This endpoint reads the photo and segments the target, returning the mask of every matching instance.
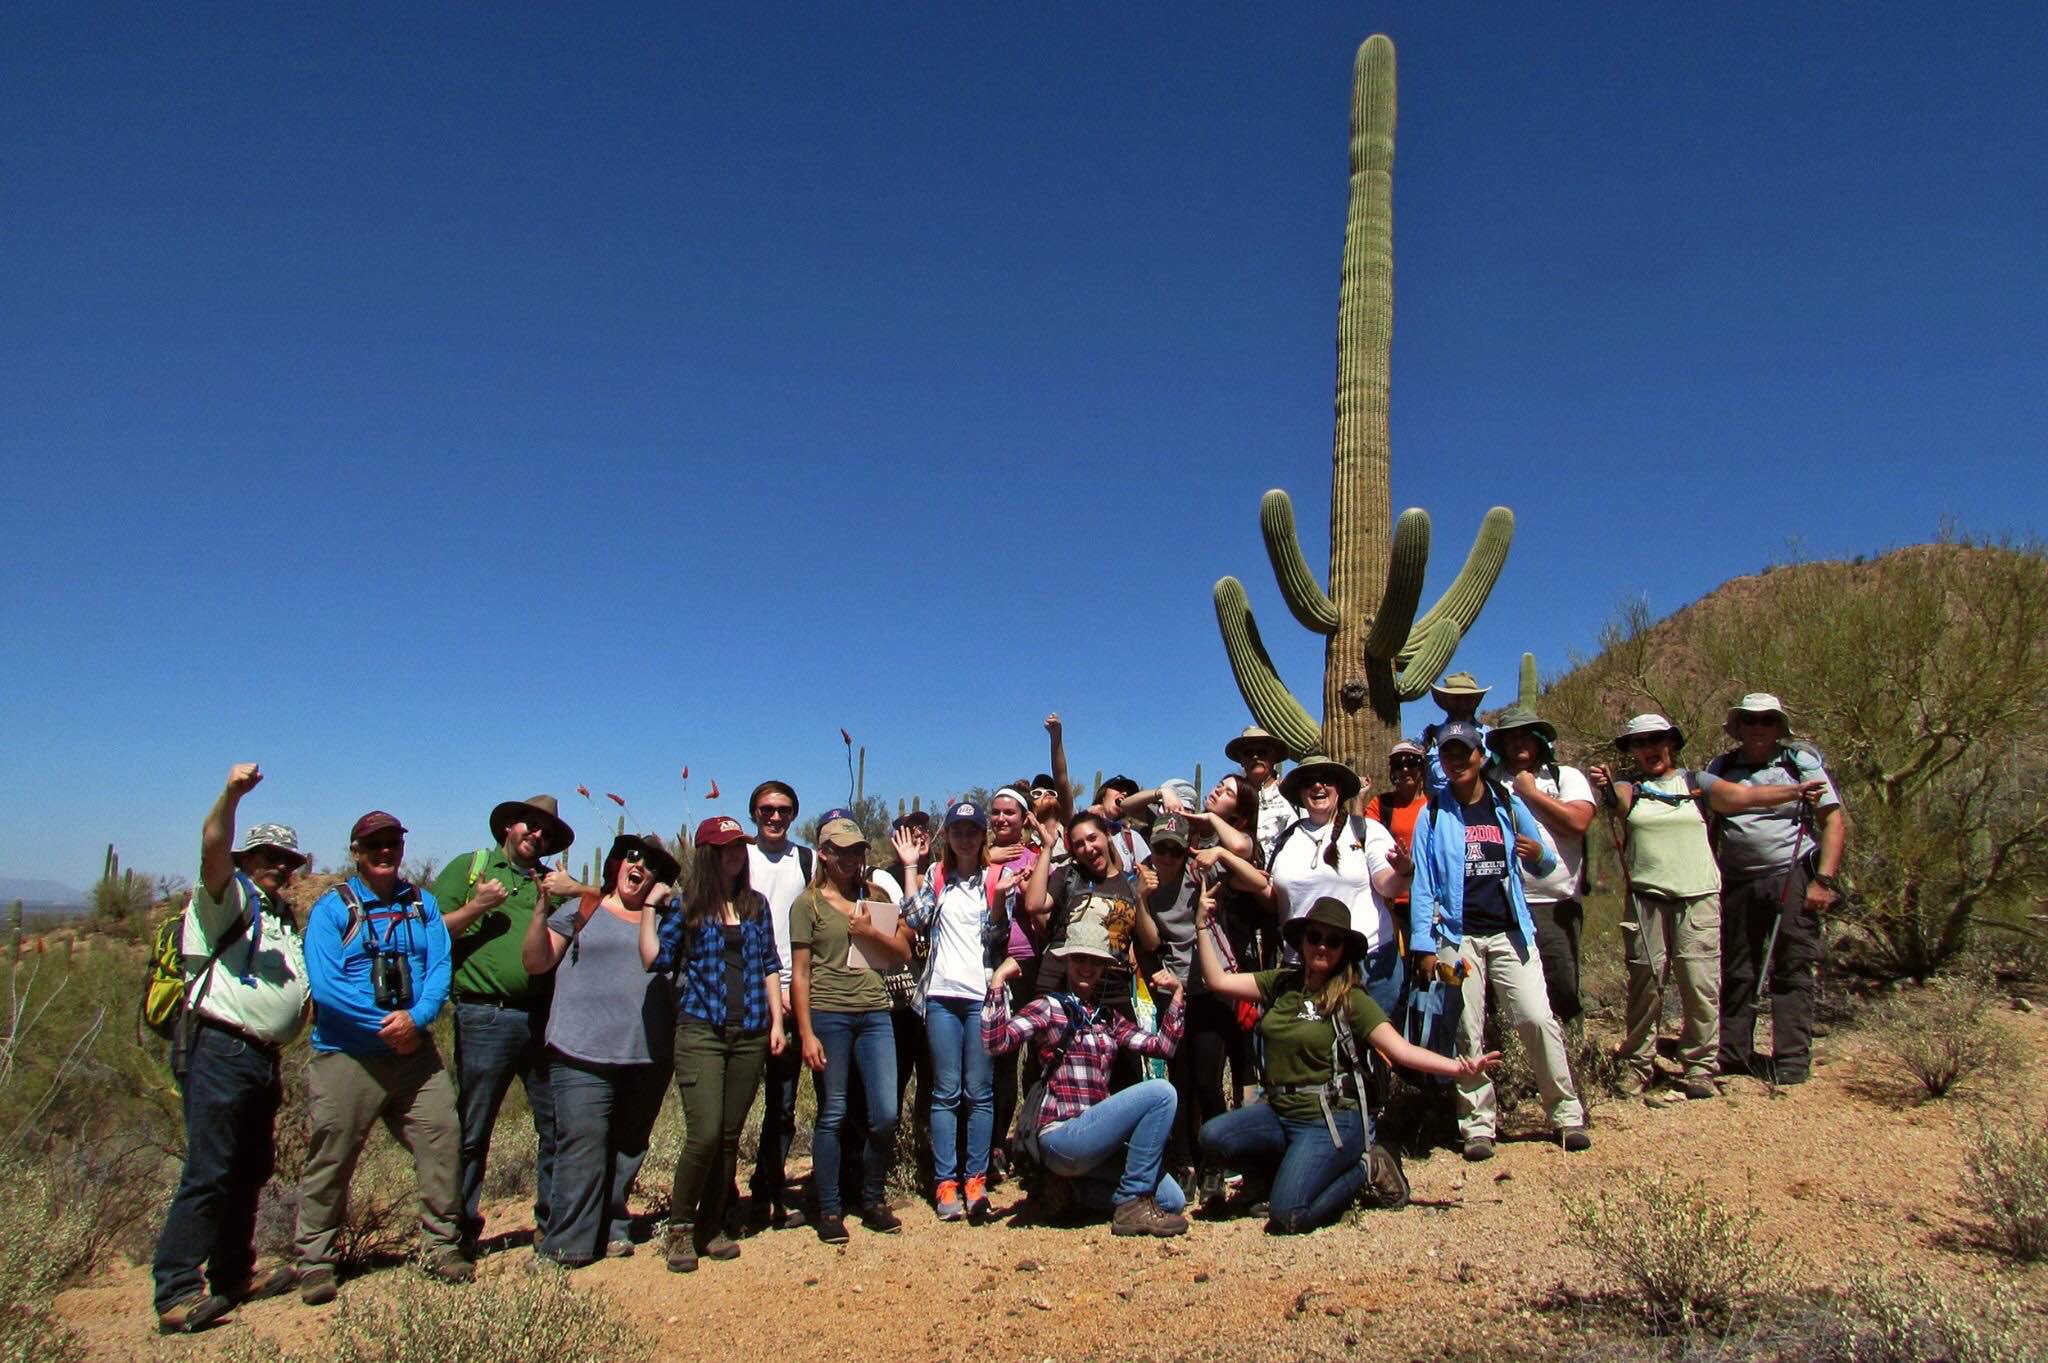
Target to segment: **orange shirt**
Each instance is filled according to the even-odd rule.
[[[1413,834],[1419,814],[1427,805],[1427,797],[1420,793],[1405,805],[1389,807],[1387,794],[1383,793],[1372,798],[1367,805],[1368,815],[1381,823],[1391,832],[1398,847],[1405,854],[1409,854]],[[1403,894],[1390,900],[1391,904],[1404,905],[1409,904],[1409,895]]]

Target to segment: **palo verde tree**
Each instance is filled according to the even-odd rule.
[[[1373,35],[1356,56],[1351,116],[1350,185],[1339,307],[1328,593],[1319,586],[1299,546],[1291,498],[1278,488],[1263,495],[1261,529],[1278,584],[1292,614],[1304,627],[1326,637],[1323,722],[1318,725],[1280,679],[1257,630],[1243,587],[1233,576],[1218,581],[1213,592],[1219,626],[1239,689],[1255,718],[1299,756],[1324,751],[1363,770],[1377,770],[1400,733],[1400,702],[1422,697],[1442,672],[1491,591],[1510,547],[1515,519],[1506,507],[1490,509],[1459,576],[1428,611],[1416,618],[1432,528],[1426,511],[1412,507],[1392,522],[1388,419],[1392,308],[1391,174],[1395,123],[1395,52],[1387,36]]]

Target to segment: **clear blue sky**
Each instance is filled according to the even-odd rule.
[[[840,726],[867,745],[869,790],[930,797],[1040,768],[1046,710],[1064,713],[1075,769],[1184,774],[1244,724],[1208,595],[1221,574],[1243,578],[1285,676],[1316,709],[1321,649],[1284,611],[1256,532],[1262,490],[1294,490],[1311,562],[1323,561],[1351,56],[1375,28],[1399,44],[1393,494],[1436,518],[1431,595],[1452,575],[1487,504],[1512,504],[1521,524],[1502,583],[1455,663],[1508,688],[1524,647],[1555,669],[1633,592],[1661,613],[1784,555],[1843,556],[1930,538],[1947,516],[1974,533],[2042,530],[2048,400],[2048,183],[2040,173],[2048,20],[2037,6],[886,6],[134,6],[18,2],[0,14],[0,447],[8,471],[3,872],[88,884],[110,839],[133,866],[191,875],[200,819],[232,760],[260,760],[271,777],[244,814],[293,822],[324,862],[367,807],[397,811],[429,856],[475,847],[496,800],[552,790],[591,842],[601,821],[572,788],[621,792],[645,825],[670,831],[716,778],[732,813],[758,778],[788,777],[814,812],[845,792]]]

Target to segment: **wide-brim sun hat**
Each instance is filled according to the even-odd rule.
[[[1099,959],[1113,965],[1122,963],[1123,959],[1112,948],[1105,928],[1099,923],[1088,922],[1076,925],[1070,929],[1067,939],[1061,944],[1050,949],[1049,955],[1060,958],[1087,956]]]
[[[1613,742],[1616,748],[1625,751],[1641,737],[1669,736],[1675,754],[1685,746],[1685,739],[1681,730],[1663,715],[1652,712],[1633,716]]]
[[[1440,703],[1444,697],[1484,697],[1492,688],[1479,685],[1475,677],[1468,672],[1459,671],[1448,675],[1431,686],[1431,693]]]
[[[1340,801],[1349,801],[1355,798],[1363,788],[1361,779],[1347,764],[1324,755],[1316,754],[1305,758],[1280,781],[1282,795],[1289,803],[1299,806],[1301,788],[1311,780],[1327,782],[1336,786],[1340,794]]]
[[[233,849],[231,856],[237,860],[247,853],[258,848],[269,848],[283,853],[294,859],[301,870],[310,865],[313,859],[300,848],[295,830],[289,826],[273,823],[264,823],[251,826],[246,832],[240,846]]]
[[[1337,929],[1345,933],[1348,947],[1346,959],[1353,962],[1361,962],[1370,950],[1369,938],[1352,927],[1350,909],[1342,900],[1326,896],[1317,900],[1304,916],[1287,921],[1282,927],[1282,934],[1287,945],[1299,954],[1301,937],[1310,924]]]
[[[1523,730],[1533,730],[1544,743],[1554,749],[1557,739],[1556,728],[1540,718],[1534,711],[1516,704],[1504,712],[1492,723],[1485,740],[1488,749],[1498,753],[1497,741],[1506,734]]]
[[[540,824],[544,830],[541,855],[548,856],[564,851],[573,844],[575,835],[570,827],[559,815],[557,799],[548,795],[536,795],[524,800],[509,800],[494,806],[489,817],[489,828],[494,840],[502,844],[507,829],[514,820]]]
[[[1256,725],[1247,727],[1235,738],[1226,743],[1223,750],[1225,756],[1230,760],[1242,764],[1246,759],[1248,752],[1255,747],[1262,747],[1270,750],[1274,755],[1276,762],[1285,758],[1287,751],[1287,745],[1276,736]]]
[[[621,857],[627,850],[638,851],[657,882],[673,886],[680,874],[681,868],[679,861],[654,838],[635,834],[621,834],[616,836],[607,855],[606,861]]]
[[[1772,693],[1746,693],[1735,705],[1727,710],[1724,725],[1732,729],[1744,715],[1772,714],[1790,731],[1790,720],[1788,712],[1780,699]]]

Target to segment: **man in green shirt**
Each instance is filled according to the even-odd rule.
[[[532,1113],[536,1142],[535,1237],[546,1232],[557,1138],[544,1049],[551,977],[531,978],[520,961],[523,935],[542,887],[559,900],[581,893],[583,888],[563,870],[546,866],[543,859],[566,850],[575,838],[552,796],[536,795],[527,800],[502,802],[491,811],[488,825],[495,844],[454,859],[430,886],[453,942],[454,1027],[461,1141],[462,1242],[465,1252],[473,1258],[482,1232],[481,1191],[494,1123],[515,1076],[521,1081]]]

